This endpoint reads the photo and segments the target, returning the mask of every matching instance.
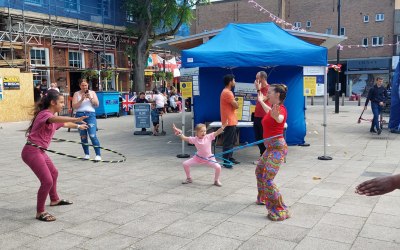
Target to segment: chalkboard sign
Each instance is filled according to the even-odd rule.
[[[136,128],[150,128],[151,126],[151,108],[150,104],[146,103],[136,103],[135,105],[134,103],[134,108],[135,124]]]

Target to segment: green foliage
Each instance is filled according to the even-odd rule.
[[[171,81],[173,78],[173,73],[171,72],[166,72],[166,73],[165,77],[167,81]]]
[[[112,75],[113,75],[113,71],[111,70],[101,70],[101,77],[102,79],[106,78],[107,79],[111,79]]]
[[[87,80],[97,79],[98,77],[98,71],[96,70],[90,69],[88,69],[82,72],[82,78],[89,79]]]

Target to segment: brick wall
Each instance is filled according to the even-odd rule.
[[[368,0],[357,1],[351,0],[342,0],[342,5],[341,26],[345,28],[345,35],[349,38],[341,44],[345,45],[361,44],[364,37],[368,38],[369,45],[367,49],[363,48],[354,48],[350,49],[346,48],[342,51],[340,57],[343,59],[377,57],[389,57],[393,55],[394,48],[392,46],[376,47],[372,47],[372,36],[384,36],[384,43],[393,43],[395,38],[394,35],[394,17],[395,3],[391,0],[380,0],[382,1]],[[241,23],[266,22],[271,21],[269,15],[261,12],[257,9],[253,8],[253,4],[249,4],[247,0],[242,0],[238,1],[227,1],[215,2],[209,5],[198,6],[194,14],[196,18],[192,23],[191,34],[201,33],[205,30],[210,30],[223,28],[228,22]],[[325,33],[327,28],[332,28],[332,34],[337,35],[337,0],[285,0],[285,19],[290,23],[301,22],[303,29],[306,25],[306,21],[311,21],[311,28],[307,28],[307,31]],[[281,0],[256,0],[260,5],[276,15],[280,17],[281,9]],[[375,22],[375,13],[384,13],[384,22]],[[329,52],[329,60],[336,59],[336,48],[332,48]],[[369,23],[363,23],[363,15],[369,15]]]
[[[340,55],[341,59],[375,57],[389,57],[393,55],[393,47],[389,46],[379,47],[372,47],[372,36],[384,36],[384,43],[394,43],[394,29],[393,25],[394,19],[394,2],[391,0],[383,0],[379,1],[369,0],[358,1],[348,0],[342,0],[341,17],[341,27],[345,27],[345,35],[349,38],[340,44],[345,45],[357,45],[362,43],[362,38],[368,38],[369,45],[367,49],[363,48],[351,48],[353,49],[344,48]],[[312,22],[312,27],[305,30],[313,32],[325,33],[327,28],[332,28],[332,34],[337,35],[337,0],[286,0],[286,20],[291,23],[298,22],[302,22],[302,28],[304,28],[308,20]],[[375,14],[384,12],[384,22],[375,22]],[[336,59],[336,49],[334,48],[329,51],[329,59]],[[369,15],[369,22],[364,24],[363,15]]]

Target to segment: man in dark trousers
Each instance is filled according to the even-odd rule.
[[[223,150],[224,152],[233,148],[236,136],[236,126],[238,122],[236,111],[239,107],[237,102],[232,91],[235,85],[235,80],[234,75],[230,74],[224,76],[224,85],[225,87],[221,93],[220,102],[221,124],[228,123],[224,130],[223,139]],[[239,162],[233,158],[233,152],[222,155],[225,160],[223,166],[226,168],[233,168],[226,159],[235,164],[239,164]]]
[[[262,122],[261,122],[265,114],[266,114],[264,110],[259,102],[256,103],[256,104],[253,121],[253,127],[255,136],[255,140],[258,141],[263,139],[263,131]],[[256,74],[256,79],[254,83],[255,87],[257,91],[257,95],[260,91],[264,96],[267,96],[269,85],[267,81],[267,74],[265,71],[261,71]],[[260,156],[263,154],[266,149],[264,145],[264,143],[259,143],[258,145]],[[268,101],[266,99],[265,103],[268,105]],[[255,165],[258,162],[254,162]]]
[[[368,102],[371,101],[371,107],[373,114],[373,119],[370,130],[371,133],[376,133],[380,135],[382,131],[382,129],[379,123],[379,116],[381,112],[385,102],[387,98],[387,93],[386,89],[383,85],[382,87],[383,81],[382,77],[377,77],[376,80],[376,84],[369,90],[366,102],[365,103],[364,110],[366,110],[368,105]]]
[[[46,94],[48,89],[49,88],[47,83],[47,79],[43,78],[41,84],[40,88],[42,96]]]

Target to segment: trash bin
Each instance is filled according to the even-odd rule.
[[[120,93],[116,91],[110,91],[108,92],[100,91],[95,93],[97,94],[99,101],[99,107],[95,108],[96,116],[103,116],[106,118],[110,115],[115,115],[118,117],[120,114],[120,103],[119,99]]]

